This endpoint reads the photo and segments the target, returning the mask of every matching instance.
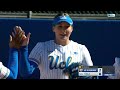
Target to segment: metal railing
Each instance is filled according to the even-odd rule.
[[[54,18],[54,17],[57,13],[64,12],[68,13],[71,17],[71,18],[76,19],[120,19],[120,11],[0,11],[0,18],[45,18],[49,19]],[[114,17],[113,15],[114,13]]]

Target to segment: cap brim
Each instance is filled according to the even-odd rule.
[[[60,20],[55,24],[58,24],[62,22],[65,22],[69,24],[69,25],[73,25],[71,24],[73,23],[66,20]]]

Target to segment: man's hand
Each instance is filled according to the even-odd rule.
[[[10,34],[10,38],[9,47],[12,48],[17,48],[18,49],[22,46],[27,46],[29,43],[30,34],[29,32],[26,38],[25,33],[20,26],[15,26],[14,31],[14,33],[13,31],[11,36]]]

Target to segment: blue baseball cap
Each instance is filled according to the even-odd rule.
[[[54,19],[53,24],[54,25],[56,25],[60,23],[61,22],[66,22],[71,25],[73,25],[73,20],[68,16],[58,16],[58,17]]]

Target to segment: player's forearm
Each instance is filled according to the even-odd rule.
[[[32,74],[35,68],[33,64],[32,66],[31,64],[28,57],[28,46],[24,46],[20,48],[20,55],[19,66],[20,74],[22,77],[26,77]]]
[[[10,48],[9,53],[9,57],[8,66],[7,67],[9,68],[10,72],[7,78],[8,79],[17,79],[18,71],[18,50],[14,48]]]

